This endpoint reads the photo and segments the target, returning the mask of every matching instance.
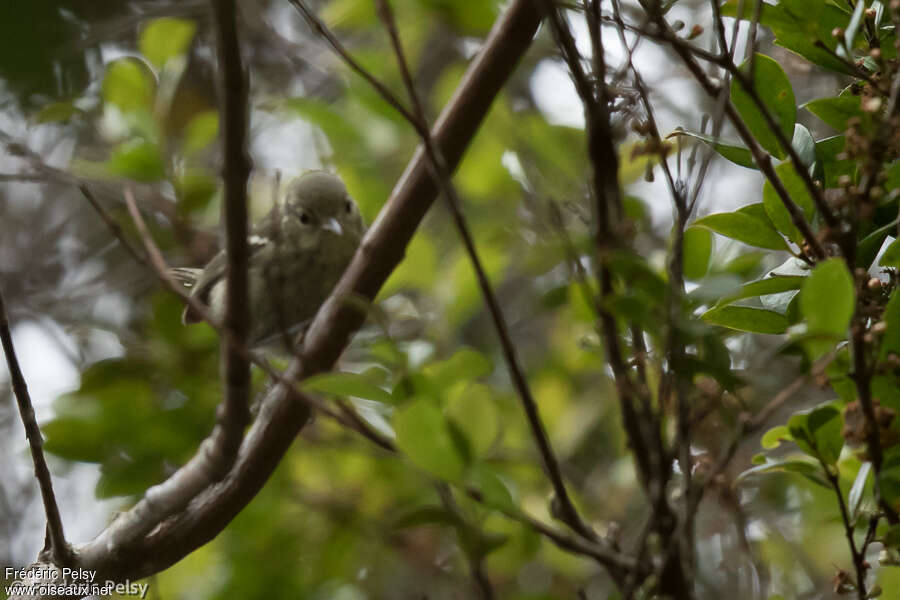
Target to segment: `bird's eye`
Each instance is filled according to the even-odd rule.
[[[353,205],[351,201],[347,200],[345,203],[345,210],[348,214],[353,212]]]
[[[302,224],[309,224],[310,220],[310,219],[307,213],[302,213],[300,216],[300,220]]]

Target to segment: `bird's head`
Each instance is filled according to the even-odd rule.
[[[289,184],[286,194],[285,205],[286,217],[291,219],[294,224],[301,232],[316,233],[321,235],[352,236],[358,239],[363,231],[363,222],[358,208],[342,181],[335,175],[321,171],[313,171],[300,176]]]

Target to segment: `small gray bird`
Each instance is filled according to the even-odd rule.
[[[276,205],[252,230],[248,240],[250,253],[248,274],[251,326],[248,342],[251,346],[266,345],[297,330],[308,323],[328,296],[352,258],[366,229],[357,206],[338,177],[322,171],[312,171],[289,183],[284,201]],[[191,289],[191,296],[208,306],[212,317],[221,323],[225,310],[225,278],[227,263],[225,252],[220,252],[202,269],[178,268],[172,273]],[[202,319],[187,306],[182,315],[183,324],[192,324]]]

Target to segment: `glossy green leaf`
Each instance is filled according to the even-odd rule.
[[[706,216],[694,222],[694,226],[704,227],[712,231],[733,239],[740,241],[749,245],[776,250],[787,250],[787,245],[783,238],[771,227],[769,223],[744,213],[735,212],[733,213],[719,213]]]
[[[333,372],[317,375],[303,381],[302,387],[306,390],[339,396],[353,397],[380,402],[388,404],[393,402],[391,394],[374,383],[371,378],[356,373],[346,372]]]
[[[760,54],[756,54],[753,66],[753,79],[751,83],[759,92],[756,99],[746,92],[738,80],[734,79],[731,85],[731,99],[742,118],[760,145],[776,157],[783,158],[787,155],[786,149],[781,146],[756,102],[758,98],[771,115],[786,140],[790,141],[793,137],[796,118],[796,106],[792,87],[783,69],[773,58]],[[751,62],[747,61],[740,68],[742,73],[749,75]]]
[[[711,136],[695,132],[687,131],[682,129],[678,129],[672,133],[667,137],[678,136],[688,136],[699,140],[713,147],[715,151],[728,160],[740,166],[753,169],[757,168],[751,152],[747,147],[734,143],[725,143]]]
[[[464,470],[464,460],[441,412],[434,403],[427,399],[420,399],[398,409],[395,413],[392,421],[397,437],[397,445],[401,450],[414,464],[438,477],[451,481],[459,480]]]
[[[800,289],[806,278],[802,276],[784,276],[776,275],[748,283],[743,285],[738,293],[733,295],[722,297],[718,304],[721,305],[729,304],[743,299],[787,292]]]
[[[796,53],[826,69],[845,74],[853,74],[853,69],[836,55],[838,40],[831,35],[835,28],[847,26],[848,19],[845,13],[834,5],[822,0],[782,0],[777,5],[762,3],[760,23],[772,30],[776,37],[775,43]],[[750,20],[754,14],[755,3],[738,0],[728,0],[721,7],[723,16],[738,17],[738,6],[744,6],[739,18]]]
[[[844,31],[844,44],[837,47],[837,55],[849,60],[853,60],[854,56],[850,53],[854,47],[856,37],[859,31],[868,2],[865,0],[857,0],[852,16]]]
[[[779,425],[768,430],[761,438],[761,446],[766,449],[773,449],[778,447],[782,441],[793,441],[792,437],[788,428],[786,425]]]
[[[831,490],[830,484],[826,481],[821,472],[821,467],[809,459],[802,457],[797,457],[773,461],[769,461],[746,470],[737,477],[735,481],[739,482],[749,477],[754,475],[778,472],[795,473],[800,475],[826,489]]]
[[[891,296],[884,310],[882,318],[887,323],[887,329],[881,337],[880,350],[880,357],[882,360],[892,353],[900,354],[900,290],[895,289],[891,294]]]
[[[862,118],[866,117],[861,108],[861,96],[847,95],[845,96],[825,97],[805,103],[802,107],[811,112],[831,127],[842,132],[846,130],[848,118]]]
[[[800,123],[795,123],[793,136],[791,140],[791,145],[798,156],[801,163],[807,172],[812,173],[816,160],[816,143],[811,133],[805,126]]]
[[[102,86],[102,95],[105,102],[116,105],[124,112],[139,110],[149,111],[151,109],[156,86],[155,78],[144,62],[134,58],[123,58],[110,63],[107,67]]]
[[[814,268],[801,289],[800,306],[811,333],[822,333],[845,336],[855,308],[855,295],[853,279],[843,260],[836,258],[831,258],[819,264]]]
[[[819,455],[826,464],[832,465],[836,464],[842,450],[844,441],[841,432],[843,421],[840,411],[834,405],[826,405],[815,408],[808,416],[807,424],[816,448]]]
[[[740,306],[722,306],[711,309],[702,315],[703,320],[709,323],[736,330],[754,333],[775,334],[784,333],[789,325],[788,319],[783,315],[769,310]]]
[[[859,242],[857,250],[856,266],[868,269],[878,254],[888,236],[896,232],[898,226],[895,221],[881,227],[870,233]]]
[[[139,37],[138,46],[141,53],[158,69],[162,69],[170,59],[184,55],[187,51],[196,31],[196,26],[194,22],[182,19],[166,17],[152,20],[144,27]]]
[[[879,265],[883,266],[896,268],[900,267],[900,240],[894,240],[887,248],[879,260]]]
[[[688,279],[696,280],[704,277],[708,269],[709,262],[712,251],[713,239],[710,231],[700,227],[689,227],[684,231],[683,246],[683,266],[684,276]]]

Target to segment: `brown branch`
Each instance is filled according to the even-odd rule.
[[[250,316],[248,285],[249,252],[247,239],[248,233],[247,183],[252,165],[247,152],[248,112],[248,84],[241,57],[237,31],[237,9],[235,0],[212,0],[220,76],[219,91],[222,110],[220,119],[224,148],[224,199],[225,247],[227,259],[224,326],[235,338],[239,346],[244,344],[250,329]],[[249,421],[250,363],[230,346],[224,346],[223,353],[225,395],[218,418],[223,434],[214,449],[226,457],[225,465],[230,464],[237,452],[245,427]]]
[[[43,451],[43,441],[25,379],[19,364],[13,343],[9,320],[2,292],[0,288],[0,337],[20,415],[29,445],[34,467],[35,478],[37,479],[47,519],[47,543],[43,551],[55,564],[64,566],[71,563],[72,555],[71,549],[65,539],[62,521],[52,485],[51,475]]]
[[[259,491],[310,416],[310,406],[296,401],[287,387],[278,384],[262,399],[258,416],[244,438],[233,467],[224,479],[200,492],[181,512],[161,522],[151,522],[152,533],[126,540],[129,551],[107,545],[119,520],[133,518],[134,509],[122,514],[102,535],[77,549],[76,561],[79,566],[98,571],[98,577],[109,579],[139,578],[168,567],[218,534]],[[356,304],[342,301],[347,297],[373,298],[401,259],[411,237],[437,194],[422,149],[415,155],[378,218],[368,232],[354,258],[329,300],[320,310],[304,338],[303,361],[293,360],[283,377],[292,380],[330,369],[366,315]],[[499,19],[435,127],[434,138],[449,166],[456,166],[499,91],[532,41],[541,19],[529,0],[515,0]]]

